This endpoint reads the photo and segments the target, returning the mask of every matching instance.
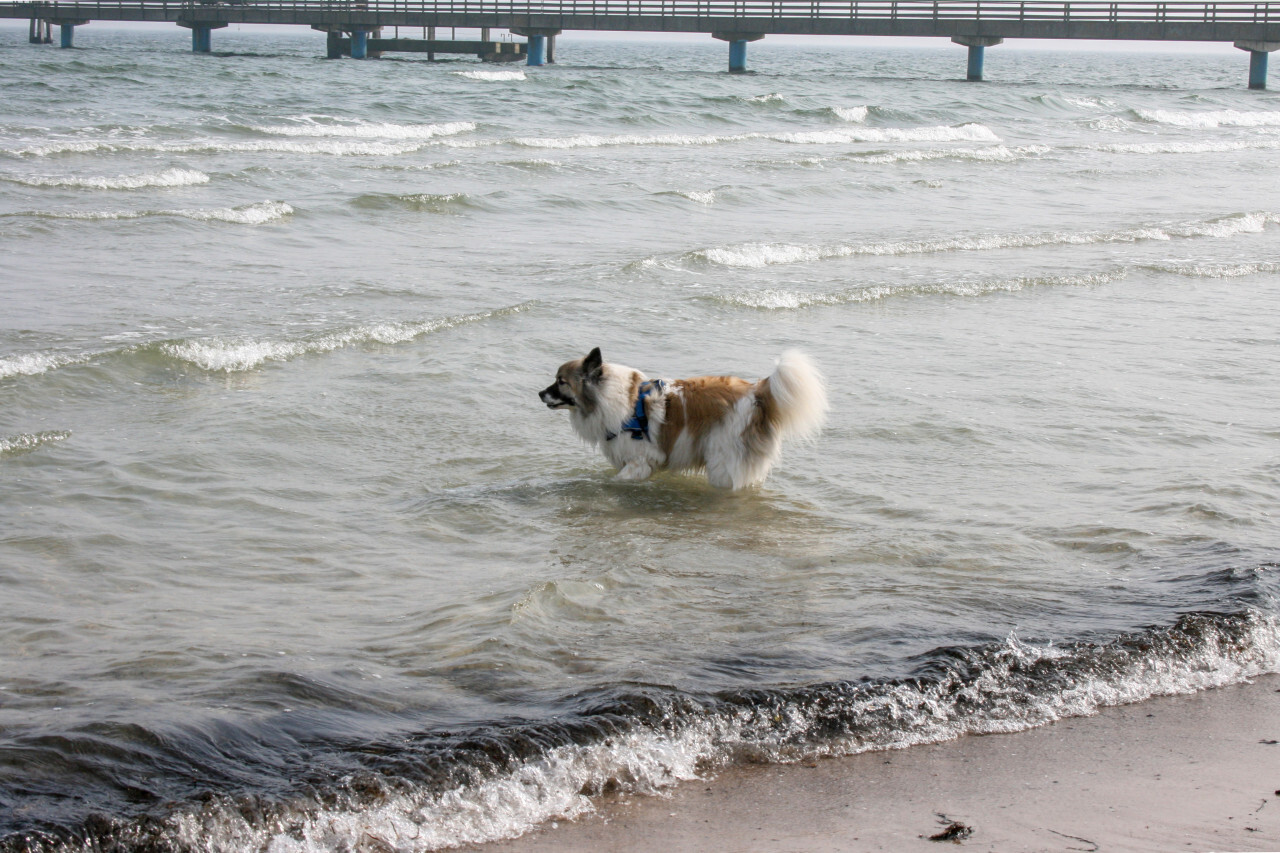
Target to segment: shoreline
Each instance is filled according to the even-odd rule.
[[[786,765],[735,765],[707,779],[686,782],[664,797],[604,797],[593,813],[576,820],[548,824],[517,839],[466,847],[476,853],[587,853],[591,851],[803,851],[946,850],[930,838],[957,823],[953,841],[967,849],[998,851],[1280,851],[1280,675],[1270,674],[1239,685],[1104,709],[1095,716],[1071,718],[1018,733],[964,737],[943,743]]]

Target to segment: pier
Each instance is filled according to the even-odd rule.
[[[1249,2],[1135,2],[1020,0],[509,0],[123,0],[33,2],[0,2],[0,17],[30,20],[31,42],[50,43],[52,25],[59,26],[61,47],[72,48],[75,28],[96,20],[169,22],[192,30],[192,51],[205,54],[212,49],[212,31],[230,24],[288,24],[309,26],[329,34],[328,55],[371,58],[388,51],[470,54],[497,61],[522,58],[532,67],[554,62],[555,37],[566,31],[702,33],[728,43],[728,71],[746,72],[748,43],[773,35],[942,37],[968,49],[967,80],[984,80],[986,49],[1016,39],[1173,41],[1230,43],[1249,54],[1248,86],[1266,89],[1268,54],[1280,49],[1280,0]],[[440,28],[502,30],[524,38],[525,42],[439,40],[430,34]],[[380,38],[387,27],[421,28],[423,39]]]

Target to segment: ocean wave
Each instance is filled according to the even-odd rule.
[[[517,70],[505,70],[491,71],[480,70],[476,71],[460,71],[450,72],[455,76],[472,80],[494,82],[526,81],[527,77],[523,71]]]
[[[1188,128],[1209,129],[1224,127],[1280,127],[1280,111],[1243,111],[1231,110],[1209,111],[1182,111],[1134,109],[1133,114],[1142,121]]]
[[[1133,154],[1184,154],[1227,153],[1250,150],[1280,150],[1280,139],[1254,139],[1256,140],[1185,142],[1172,141],[1145,143],[1124,143],[1099,146],[1095,149],[1106,153]]]
[[[130,220],[157,217],[176,217],[202,222],[222,222],[247,225],[262,225],[282,219],[293,214],[295,209],[286,203],[275,201],[265,201],[259,203],[231,208],[140,210],[96,211],[30,211],[0,214],[3,218],[30,219],[99,221]]]
[[[368,139],[426,140],[442,136],[450,136],[476,131],[477,123],[466,121],[420,125],[388,123],[362,123],[342,124],[318,123],[310,119],[296,124],[282,125],[252,126],[252,130],[263,134],[297,137],[330,137]],[[518,72],[488,72],[493,73],[522,73]],[[468,73],[487,73],[483,72],[463,72]]]
[[[356,156],[398,156],[420,150],[431,141],[421,138],[398,142],[376,141],[349,141],[334,139],[311,139],[303,140],[281,139],[243,140],[208,139],[177,142],[65,141],[7,149],[3,152],[14,156],[31,157],[44,157],[72,153],[106,153],[218,154],[231,153],[277,153],[297,155]]]
[[[567,137],[526,137],[509,140],[511,144],[534,148],[561,149],[630,146],[704,146],[761,140],[804,145],[826,145],[864,143],[909,142],[999,142],[1000,138],[987,127],[977,124],[912,128],[851,128],[785,132],[755,132],[726,135],[696,134],[583,134]]]
[[[1011,148],[1001,145],[982,148],[918,149],[902,151],[889,151],[843,155],[842,159],[857,162],[876,164],[884,164],[918,162],[938,160],[965,160],[981,162],[995,162],[1006,163],[1041,156],[1052,151],[1050,147],[1041,145],[1023,146]]]
[[[107,176],[3,176],[4,180],[35,187],[53,187],[114,190],[127,190],[147,188],[164,188],[199,185],[210,182],[210,176],[197,170],[171,168],[156,172]]]
[[[1187,277],[1210,278],[1234,278],[1260,274],[1271,274],[1280,273],[1280,263],[1268,262],[1225,264],[1193,261],[1172,262],[1150,265],[1149,269]]]
[[[789,310],[873,302],[895,297],[911,296],[948,295],[970,297],[1003,292],[1015,292],[1038,287],[1092,287],[1123,279],[1127,273],[1121,271],[1073,276],[1020,277],[966,282],[949,281],[900,285],[874,285],[841,289],[830,292],[808,292],[774,288],[757,290],[735,291],[713,295],[710,299],[729,306],[766,310]]]
[[[0,381],[12,377],[38,375],[67,365],[81,362],[85,360],[85,356],[73,356],[64,354],[44,353],[30,353],[16,356],[0,357]]]
[[[870,109],[866,106],[856,106],[854,107],[832,107],[831,111],[833,115],[843,121],[855,123],[859,123],[863,122],[867,119]]]
[[[186,804],[166,803],[163,811],[133,820],[91,819],[62,839],[53,833],[27,832],[13,836],[12,851],[64,850],[119,846],[180,851],[300,853],[355,849],[416,853],[516,837],[552,820],[576,818],[594,810],[593,799],[605,792],[652,795],[736,763],[785,762],[907,748],[974,735],[1016,732],[1160,696],[1185,695],[1280,671],[1280,625],[1274,615],[1249,610],[1231,614],[1187,614],[1174,623],[1095,642],[1035,643],[1014,637],[982,646],[941,648],[913,660],[914,672],[903,678],[695,694],[662,687],[631,687],[580,699],[582,710],[550,722],[497,724],[458,734],[408,735],[348,748],[346,765],[364,764],[344,778],[288,796],[205,796]],[[423,778],[432,768],[448,768],[441,779]]]
[[[428,193],[398,194],[377,193],[362,195],[353,200],[352,205],[365,209],[378,209],[399,208],[413,211],[443,214],[456,214],[482,207],[473,196],[463,193],[432,194]]]
[[[251,370],[271,361],[284,361],[305,355],[321,354],[347,347],[365,344],[396,344],[406,342],[430,333],[517,313],[526,309],[529,303],[471,314],[406,322],[386,322],[360,325],[298,340],[284,340],[241,338],[214,338],[158,344],[159,350],[166,355],[210,372],[241,372]]]
[[[982,251],[1062,245],[1079,245],[1134,242],[1205,237],[1227,237],[1239,234],[1261,232],[1268,224],[1280,223],[1280,214],[1256,212],[1181,223],[1167,223],[1104,231],[1074,232],[1039,232],[979,235],[921,240],[890,241],[852,244],[745,243],[694,250],[674,259],[649,258],[634,265],[640,267],[706,265],[743,268],[760,268],[860,256],[887,256],[970,251]]]
[[[0,457],[11,454],[25,453],[34,450],[51,443],[65,440],[71,436],[71,431],[47,431],[39,433],[23,434],[6,437],[0,437]]]

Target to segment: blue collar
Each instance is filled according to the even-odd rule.
[[[665,383],[661,380],[652,380],[644,382],[640,387],[633,416],[622,423],[619,431],[630,433],[632,438],[636,440],[642,440],[650,438],[648,417],[645,410],[645,398],[651,393],[663,394],[665,390]],[[606,440],[612,440],[617,437],[617,433],[606,432]]]

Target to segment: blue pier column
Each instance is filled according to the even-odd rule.
[[[1237,41],[1234,46],[1239,49],[1248,51],[1250,55],[1250,67],[1248,89],[1263,90],[1267,89],[1268,54],[1280,49],[1280,42]]]
[[[544,66],[547,62],[547,36],[541,35],[528,35],[527,60],[527,65],[532,66]]]
[[[554,63],[554,38],[561,34],[561,30],[552,28],[512,27],[508,31],[514,35],[521,36],[527,38],[526,53],[528,66],[543,66],[550,63]]]
[[[966,79],[970,81],[979,82],[984,79],[985,48],[998,45],[1003,42],[1003,38],[988,36],[957,36],[952,38],[952,42],[968,48],[968,59]]]
[[[52,18],[46,20],[46,26],[57,24],[60,30],[60,44],[61,48],[68,49],[73,47],[74,41],[74,31],[77,26],[88,25],[89,19],[62,19]]]
[[[192,27],[192,50],[196,53],[210,53],[212,48],[212,27],[201,25],[196,25]]]
[[[356,30],[351,33],[351,52],[350,54],[353,59],[366,59],[368,52],[368,31]]]
[[[746,60],[748,43],[762,39],[765,35],[761,33],[712,32],[713,39],[729,42],[729,65],[728,69],[730,73],[745,73],[747,69]]]

